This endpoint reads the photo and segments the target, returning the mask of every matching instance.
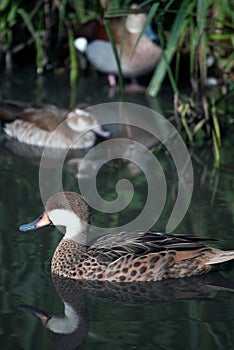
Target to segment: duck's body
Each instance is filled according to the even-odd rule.
[[[94,115],[78,108],[68,111],[52,105],[47,105],[40,108],[26,108],[14,115],[5,108],[0,108],[0,116],[4,121],[8,121],[4,126],[5,133],[10,137],[27,144],[41,147],[62,148],[66,148],[79,149],[91,147],[95,143],[96,137],[95,133],[105,136],[105,131],[100,128]],[[93,132],[88,130],[93,128]]]
[[[150,72],[155,68],[162,56],[162,49],[153,41],[156,37],[150,26],[146,28],[150,28],[141,35],[146,18],[145,14],[142,13],[138,14],[131,14],[127,17],[115,18],[110,18],[110,29],[119,57],[123,77],[128,78],[136,78]],[[101,20],[95,22],[95,35],[92,41],[89,34],[88,38],[89,42],[85,37],[78,37],[74,43],[79,52],[84,52],[92,65],[99,71],[106,74],[118,75],[118,68],[112,46],[108,39],[108,38]]]
[[[156,281],[168,278],[173,278],[188,277],[207,273],[215,267],[212,261],[217,255],[222,253],[219,250],[201,245],[192,238],[181,237],[152,232],[138,232],[130,233],[122,232],[117,234],[110,234],[101,238],[94,242],[91,247],[86,248],[77,242],[65,239],[60,242],[54,254],[52,261],[52,272],[61,276],[77,279],[105,280],[122,282],[145,281]],[[120,240],[119,245],[115,240],[117,236]],[[232,258],[234,258],[234,252],[232,252]],[[110,245],[106,244],[107,239]]]
[[[143,36],[140,41],[139,46],[138,45],[135,47],[137,40],[138,34],[135,33],[128,36],[128,39],[124,40],[123,47],[117,46],[119,56],[120,56],[121,69],[122,73],[125,78],[135,78],[141,76],[150,72],[155,68],[158,62],[161,57],[161,51],[160,47],[153,43],[147,36]],[[88,59],[97,70],[103,73],[107,74],[111,74],[118,75],[118,68],[111,44],[109,42],[101,40],[95,40],[87,45],[85,52]],[[142,50],[142,46],[144,46],[144,50]]]
[[[87,237],[89,221],[89,208],[82,197],[72,192],[63,192],[53,196],[47,201],[45,214],[32,223],[21,226],[22,231],[33,230],[51,224],[66,226],[66,233],[56,249],[52,261],[52,272],[57,275],[79,280],[83,279],[92,280],[125,282],[142,281],[158,281],[162,279],[188,277],[207,273],[215,268],[217,264],[234,259],[234,251],[224,251],[203,245],[204,239],[196,237],[182,236],[150,232],[124,232],[106,235],[94,241],[87,245]]]

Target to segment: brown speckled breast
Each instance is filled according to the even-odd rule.
[[[71,240],[62,240],[55,251],[52,261],[52,273],[62,276],[78,280],[84,279],[91,280],[106,280],[120,282],[147,281],[156,281],[169,278],[189,277],[206,273],[213,269],[213,265],[206,265],[207,258],[209,258],[216,253],[212,248],[201,248],[199,255],[193,258],[183,260],[179,260],[177,251],[165,251],[157,253],[153,253],[137,257],[132,254],[126,254],[111,261],[108,258],[104,259],[104,255],[91,248],[87,250],[83,245]]]

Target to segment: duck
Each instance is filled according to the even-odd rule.
[[[110,134],[108,131],[99,126],[95,115],[78,107],[73,108],[69,112],[65,109],[52,105],[46,105],[39,107],[31,107],[21,108],[16,112],[14,107],[14,112],[5,106],[0,107],[0,119],[4,121],[3,130],[7,136],[25,144],[33,146],[66,149],[82,149],[92,147],[96,140],[97,135],[103,138],[108,138]]]
[[[131,79],[133,84],[137,85],[136,78],[150,73],[156,67],[162,56],[162,50],[157,41],[157,36],[152,29],[151,25],[148,24],[142,36],[140,37],[142,31],[146,20],[146,15],[143,13],[132,13],[125,17],[113,17],[109,19],[110,25],[110,29],[119,57],[123,77]],[[89,62],[100,72],[108,75],[109,86],[113,87],[116,86],[116,77],[118,74],[118,68],[112,46],[105,31],[104,24],[100,18],[93,21],[80,30],[80,36],[74,40],[74,45],[79,52],[85,54]],[[90,29],[87,34],[86,27],[94,28],[95,35],[91,38]],[[137,8],[134,4],[129,11],[133,11]]]
[[[56,248],[52,259],[51,268],[52,274],[77,280],[93,280],[122,282],[145,281],[157,281],[170,278],[181,278],[199,275],[207,273],[214,269],[220,263],[234,259],[234,250],[226,251],[211,247],[203,244],[204,238],[193,236],[187,236],[149,231],[150,232],[120,232],[107,234],[95,239],[88,243],[88,231],[91,220],[90,209],[84,198],[76,192],[58,192],[50,197],[46,203],[44,213],[32,222],[19,227],[19,231],[26,232],[51,225],[60,225],[65,227],[65,234]]]

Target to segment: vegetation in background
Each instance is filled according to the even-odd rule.
[[[134,1],[139,7],[138,11],[147,13],[146,23],[151,22],[158,35],[161,45],[164,49],[163,58],[155,70],[147,89],[147,94],[153,97],[157,95],[165,78],[169,80],[174,93],[174,108],[175,120],[179,128],[183,128],[185,137],[190,144],[204,144],[208,142],[212,145],[215,157],[215,165],[219,167],[220,159],[220,147],[222,143],[222,135],[223,125],[228,123],[228,116],[224,119],[222,108],[225,99],[233,97],[234,85],[234,25],[234,3],[230,0],[183,0],[155,1]],[[79,64],[73,44],[73,39],[79,29],[79,25],[99,16],[103,18],[106,29],[114,48],[114,43],[108,30],[111,17],[126,16],[133,1],[128,0],[97,0],[93,1],[77,0],[39,0],[35,2],[4,0],[0,2],[0,63],[9,71],[15,62],[34,57],[38,74],[62,65],[69,66],[71,86],[77,80],[79,69]],[[191,83],[191,93],[184,96],[183,91],[184,79],[187,87]],[[120,87],[124,86],[120,66],[119,73]],[[210,92],[212,86],[216,86],[216,93]]]

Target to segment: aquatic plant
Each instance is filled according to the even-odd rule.
[[[232,0],[204,0],[134,1],[138,5],[138,9],[129,10],[133,0],[98,0],[92,1],[76,0],[39,0],[35,2],[4,0],[0,2],[0,63],[9,70],[13,63],[34,57],[37,73],[40,74],[47,70],[62,66],[69,66],[71,87],[75,83],[79,74],[80,64],[73,46],[73,41],[80,24],[98,16],[104,17],[104,24],[118,62],[118,56],[110,29],[110,22],[111,17],[127,16],[130,11],[145,12],[147,16],[145,25],[151,22],[158,35],[160,43],[164,50],[162,59],[156,68],[147,89],[147,95],[154,97],[158,94],[165,79],[169,79],[174,95],[174,121],[184,129],[186,138],[189,143],[210,142],[213,146],[216,167],[220,161],[220,150],[222,135],[219,106],[220,98],[233,94],[234,42],[233,30],[234,10]],[[215,94],[207,92],[207,86],[217,85],[220,91]],[[124,81],[121,72],[121,67],[119,63],[119,87],[122,92]],[[185,98],[181,93],[185,84],[190,90]],[[144,31],[144,26],[139,36],[139,40]]]
[[[182,126],[185,132],[185,136],[190,144],[205,143],[212,144],[216,167],[220,166],[220,149],[222,142],[222,136],[219,105],[221,96],[228,97],[233,94],[233,71],[234,67],[233,60],[233,49],[234,45],[233,34],[234,29],[233,22],[233,4],[228,0],[222,1],[204,0],[192,1],[184,0],[180,2],[173,0],[166,2],[144,1],[140,6],[143,10],[145,5],[150,5],[146,21],[148,24],[153,18],[161,44],[164,49],[163,56],[155,70],[147,89],[147,94],[153,97],[157,95],[166,76],[169,78],[174,95],[174,119],[178,126]],[[189,92],[184,96],[180,93],[184,86],[180,82],[185,80],[187,88],[191,87]],[[129,12],[111,10],[109,15],[125,15]],[[167,17],[172,19],[171,24],[168,28]],[[187,74],[183,72],[187,64],[189,68]],[[220,91],[211,91],[214,86],[218,87]]]

